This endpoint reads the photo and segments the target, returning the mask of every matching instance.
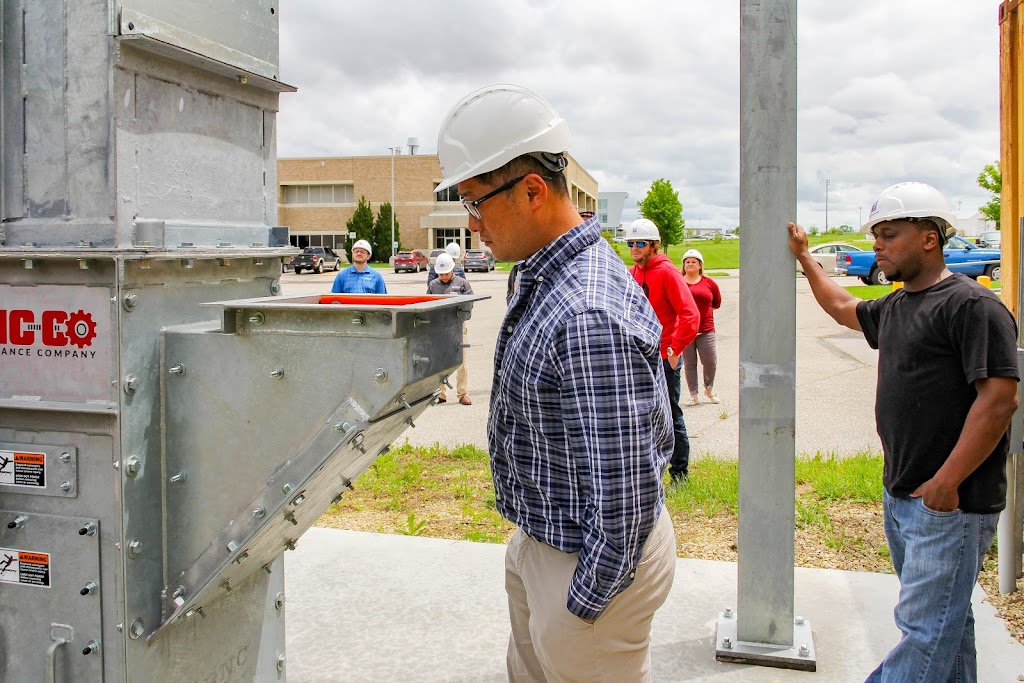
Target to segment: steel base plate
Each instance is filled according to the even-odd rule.
[[[816,671],[816,654],[810,622],[801,618],[794,625],[794,643],[791,647],[738,641],[737,636],[738,623],[736,613],[727,617],[724,613],[720,613],[717,625],[715,657],[717,661],[748,664],[813,672]]]

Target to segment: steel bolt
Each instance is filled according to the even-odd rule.
[[[286,666],[286,658],[285,654],[280,654],[277,660],[277,669],[279,673],[284,671]]]
[[[127,548],[128,548],[128,554],[130,558],[135,559],[141,554],[143,545],[141,541],[136,539],[133,539],[129,541]]]
[[[173,483],[179,483],[185,481],[187,478],[187,474],[183,471],[179,471],[170,477],[170,481]]]
[[[353,325],[361,326],[365,324],[365,317],[361,314],[356,314],[351,321]]]
[[[291,483],[287,483],[282,486],[282,489],[283,493],[287,494],[291,492],[294,488],[292,484]]]
[[[413,322],[415,328],[422,325],[429,325],[431,321],[425,317],[419,315],[415,315]]]
[[[372,378],[379,383],[385,383],[388,379],[388,373],[382,368],[377,368]]]
[[[734,615],[733,611],[731,607],[726,607],[723,614],[724,618],[728,619],[732,619]]]
[[[88,595],[95,594],[98,588],[97,583],[89,581],[80,591],[80,595],[84,596]]]
[[[171,374],[179,374],[184,375],[186,371],[184,364],[179,363],[168,369]]]
[[[284,368],[275,368],[270,374],[272,378],[278,379],[283,378],[284,374]]]
[[[732,642],[730,638],[723,638],[722,643],[722,648],[725,649],[732,649]]]
[[[276,280],[271,283],[270,288],[270,293],[275,296],[280,294],[281,288],[281,284]]]
[[[137,476],[141,469],[141,460],[136,456],[130,456],[125,464],[125,472],[127,476],[133,478]]]
[[[351,423],[345,422],[336,423],[334,427],[336,431],[343,432],[348,432],[352,427]]]
[[[59,458],[61,463],[69,463],[71,460],[71,454],[66,452],[65,452],[61,454]]]
[[[298,525],[298,521],[296,517],[292,513],[289,513],[285,514],[285,520],[296,526]]]
[[[291,501],[291,505],[295,506],[299,506],[304,502],[305,498],[304,494],[300,494]]]
[[[172,593],[172,597],[177,598],[185,596],[185,588],[179,584]]]
[[[400,403],[407,409],[411,409],[411,405],[408,403],[407,398],[405,394],[403,394],[399,397],[398,402]]]
[[[236,560],[237,563],[240,564],[247,560],[249,556],[248,552],[246,551],[242,553],[239,556]]]
[[[233,553],[234,552],[238,549],[239,545],[237,542],[232,540],[226,546],[228,551]]]
[[[249,322],[253,323],[255,325],[263,325],[265,322],[265,317],[264,313],[260,311],[257,311],[248,318]]]
[[[79,529],[79,535],[86,536],[92,536],[96,534],[97,528],[96,524],[92,522],[88,522]]]
[[[415,428],[416,426],[412,418],[413,417],[410,417],[406,419],[406,425],[407,423],[410,427]]]
[[[442,378],[442,383],[449,389],[454,389],[453,385],[450,383],[449,378],[450,377],[446,376]]]
[[[123,386],[124,392],[128,395],[132,395],[138,390],[139,381],[137,377],[131,374],[125,376]]]
[[[261,506],[257,506],[252,513],[255,518],[261,518],[265,516],[266,512],[265,507]]]
[[[796,625],[804,625],[806,619],[802,616],[796,616],[794,621]]]
[[[275,602],[275,606],[276,610],[280,611],[284,607],[286,600],[285,595],[282,591],[276,594]]]
[[[10,529],[20,528],[24,526],[26,521],[27,523],[28,517],[24,515],[17,515],[14,520],[8,523],[7,528]]]
[[[133,310],[137,306],[138,302],[138,295],[129,293],[125,295],[122,300],[123,308],[128,311]]]
[[[99,649],[99,645],[98,641],[94,640],[90,640],[83,649],[82,652],[83,655],[89,655],[98,651]]]
[[[430,362],[430,358],[425,356],[414,354],[412,359],[414,364],[427,364]]]
[[[71,490],[72,486],[71,482],[69,481],[63,481],[60,485],[60,489],[65,492],[67,492]]]
[[[144,634],[145,629],[143,621],[139,618],[136,618],[132,623],[129,629],[129,635],[132,640],[137,639]]]
[[[807,645],[801,645],[799,648],[798,653],[800,657],[808,657],[810,652]]]
[[[289,550],[295,550],[297,546],[296,541],[292,540],[287,540],[285,544],[285,547]]]

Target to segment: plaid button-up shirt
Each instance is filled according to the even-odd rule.
[[[517,290],[513,295],[497,341],[488,433],[497,510],[534,538],[567,553],[580,552],[566,607],[580,618],[595,619],[614,596],[630,585],[644,545],[661,511],[664,499],[662,476],[673,449],[671,415],[659,348],[661,328],[653,310],[617,255],[602,238],[596,217],[558,238],[522,263]]]

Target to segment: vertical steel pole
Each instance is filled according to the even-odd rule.
[[[391,261],[392,265],[394,262],[393,258],[396,252],[395,243],[395,229],[394,225],[395,217],[395,174],[394,167],[395,147],[391,147],[391,226]]]
[[[796,218],[797,100],[797,0],[741,0],[741,98],[740,221],[742,228],[740,248],[740,412],[738,609],[721,615],[716,643],[716,659],[814,671],[815,659],[809,623],[794,615],[795,393],[795,275],[785,225]]]

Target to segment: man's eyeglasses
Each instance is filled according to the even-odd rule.
[[[464,198],[459,198],[468,213],[476,219],[481,219],[481,214],[478,207],[485,201],[503,192],[512,188],[530,174],[526,174],[511,180],[479,198],[475,200],[468,201]],[[548,176],[539,176],[547,180],[553,180]]]
[[[650,242],[642,240],[638,240],[636,241],[627,241],[626,243],[629,248],[645,248]]]

